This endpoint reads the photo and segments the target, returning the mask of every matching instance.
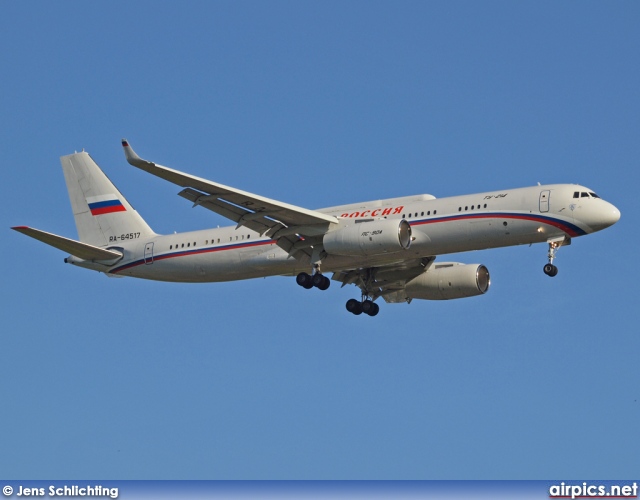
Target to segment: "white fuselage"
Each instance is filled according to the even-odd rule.
[[[500,247],[545,242],[554,238],[582,236],[608,227],[619,219],[620,213],[613,205],[593,195],[592,191],[580,185],[559,184],[513,189],[437,199],[428,194],[347,205],[317,210],[339,218],[341,224],[355,224],[382,218],[407,220],[411,224],[413,239],[410,248],[380,255],[365,257],[345,257],[329,255],[322,260],[323,272],[388,265],[408,259]],[[72,258],[71,263],[110,274],[173,282],[219,282],[277,275],[292,275],[310,269],[311,262],[293,258],[272,240],[244,227],[228,227],[167,235],[158,235],[143,239],[134,234],[114,236],[117,240],[109,248],[118,248],[125,256],[114,265],[108,266]]]

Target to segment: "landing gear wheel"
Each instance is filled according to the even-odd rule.
[[[375,306],[373,310],[368,314],[371,316],[375,316],[379,313],[380,309],[379,305],[375,303],[373,305]]]
[[[346,304],[346,309],[350,312],[355,315],[360,315],[363,311],[362,303],[359,301],[355,299],[349,299]]]
[[[313,286],[314,286],[321,290],[325,290],[329,288],[330,284],[330,280],[326,277],[321,274],[317,273],[311,277],[311,278]]]
[[[377,304],[370,300],[365,300],[362,304],[362,311],[366,314],[370,316],[374,316],[378,314],[379,310],[379,306]]]
[[[326,277],[324,277],[324,280],[322,285],[318,287],[321,290],[327,290],[330,286],[330,279]]]
[[[306,289],[309,289],[313,287],[313,285],[312,276],[304,272],[302,272],[297,275],[296,280],[297,284],[301,286]]]
[[[558,272],[558,268],[554,265],[550,263],[549,263],[544,266],[543,270],[545,274],[551,277],[557,276]]]

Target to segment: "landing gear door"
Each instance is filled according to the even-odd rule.
[[[144,261],[146,265],[152,264],[153,262],[153,248],[154,244],[155,243],[151,242],[145,245],[144,256]]]
[[[545,190],[540,193],[539,204],[539,209],[540,213],[549,212],[549,206],[550,192],[549,190]]]

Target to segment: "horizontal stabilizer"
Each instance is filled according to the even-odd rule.
[[[112,250],[108,250],[43,231],[25,226],[11,227],[17,231],[47,244],[61,250],[69,253],[74,256],[84,260],[105,261],[119,259],[123,256],[120,252]]]

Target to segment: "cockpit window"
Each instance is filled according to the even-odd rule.
[[[589,192],[590,195],[594,198],[601,198],[598,195],[592,192]]]
[[[589,197],[588,193],[584,192],[582,192],[581,195],[582,198],[587,198]]]
[[[573,197],[574,198],[578,198],[580,197],[580,193],[578,192],[574,192]]]

